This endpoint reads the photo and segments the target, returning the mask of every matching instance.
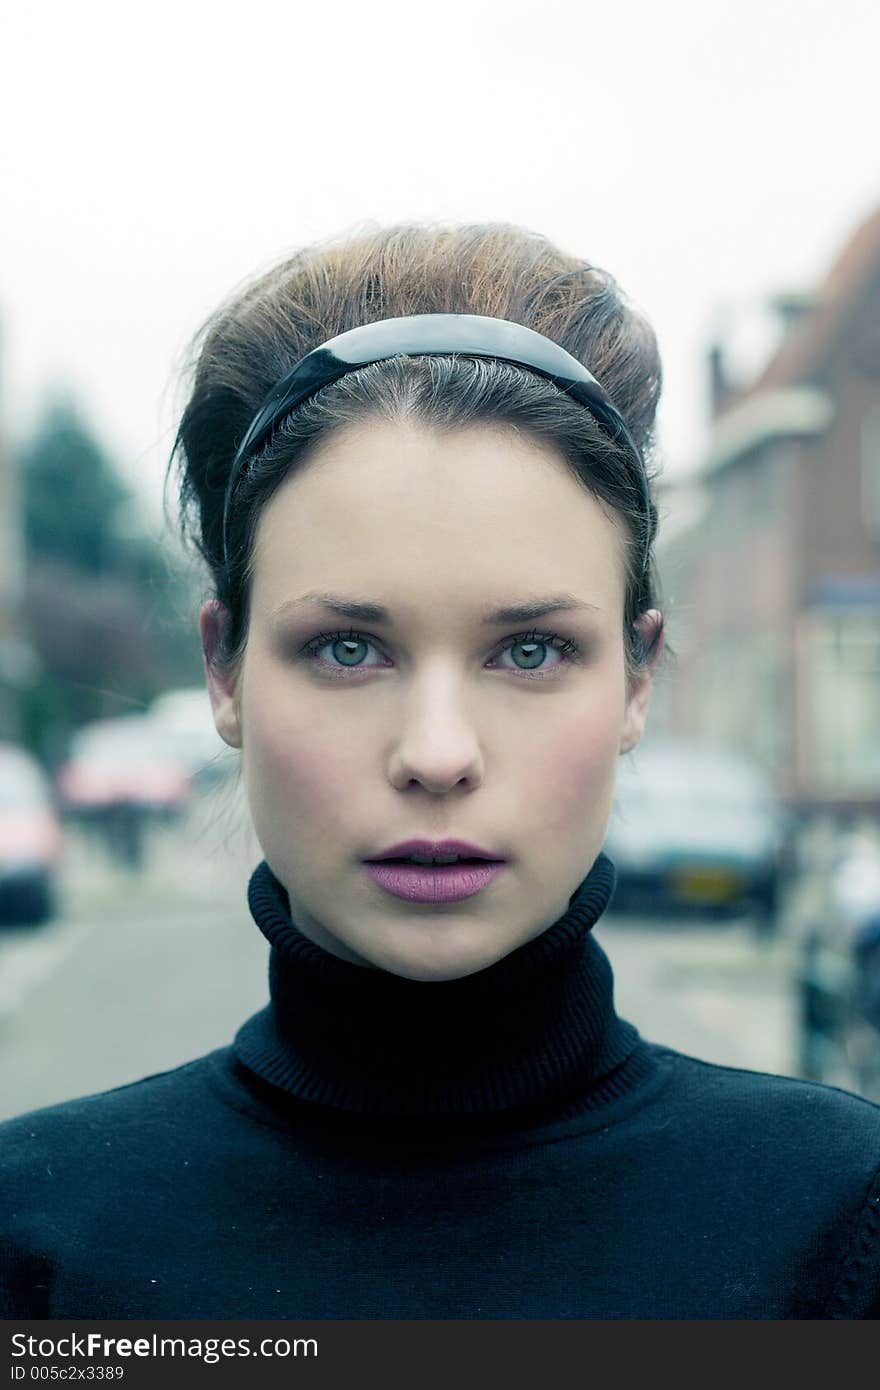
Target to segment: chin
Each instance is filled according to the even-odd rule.
[[[401,963],[393,969],[383,966],[381,968],[402,978],[425,983],[438,983],[449,982],[477,973],[481,970],[487,968],[487,965],[452,965],[434,968],[413,963]]]
[[[375,967],[398,976],[420,982],[446,982],[472,975],[493,965],[505,955],[506,951],[477,955],[473,951],[456,953],[447,949],[434,958],[397,956],[392,953],[381,959],[374,956],[371,962]]]

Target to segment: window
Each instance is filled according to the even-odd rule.
[[[866,411],[862,419],[861,432],[862,515],[869,535],[875,540],[880,541],[880,406],[875,405]]]
[[[880,683],[880,611],[871,608],[851,612],[817,611],[812,643],[811,679],[812,733],[806,754],[818,786],[830,794],[876,792],[880,777],[880,702],[876,696]]]

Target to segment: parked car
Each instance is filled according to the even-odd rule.
[[[135,714],[122,717],[93,721],[79,729],[73,737],[68,758],[56,772],[56,785],[64,815],[101,834],[112,857],[135,869],[144,861],[147,833],[153,824],[177,821],[187,809],[191,798],[191,776],[178,748],[172,748],[164,730],[147,714]]]
[[[73,815],[88,818],[119,807],[133,806],[157,818],[173,819],[185,810],[190,796],[190,775],[182,757],[169,746],[169,739],[148,715],[137,714],[117,718],[93,721],[81,727],[73,736],[68,758],[57,771],[56,780],[64,808]]]
[[[223,741],[215,727],[208,692],[204,685],[170,690],[155,698],[150,707],[149,715],[166,740],[167,745],[184,764],[193,782],[200,786],[209,787],[222,780],[238,766],[238,753]]]
[[[29,752],[11,743],[0,743],[0,922],[39,924],[52,917],[56,910],[58,876],[63,846],[63,836],[50,779]]]
[[[791,830],[788,814],[775,797],[767,774],[752,759],[721,744],[670,736],[654,736],[620,759],[613,805],[604,848],[618,870],[613,909],[665,912],[689,908],[727,915],[748,911],[754,913],[760,930],[771,927],[778,909],[781,887],[788,871]]]

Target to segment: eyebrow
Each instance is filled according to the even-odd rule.
[[[341,617],[361,622],[389,625],[393,620],[390,611],[383,606],[327,592],[309,592],[296,599],[283,601],[272,613],[272,619],[282,618],[287,612],[309,605],[318,605],[335,613]],[[596,606],[565,592],[487,611],[481,617],[482,625],[493,626],[526,623],[553,612],[569,610],[585,610],[597,613],[603,612]]]

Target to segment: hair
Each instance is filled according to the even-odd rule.
[[[424,313],[468,313],[512,320],[536,330],[564,347],[598,379],[625,420],[644,458],[649,491],[653,482],[654,426],[663,377],[655,334],[643,316],[631,306],[610,274],[553,246],[544,236],[504,222],[448,226],[407,223],[361,231],[307,247],[238,290],[209,317],[192,341],[188,365],[189,393],[169,461],[166,484],[177,469],[180,528],[184,544],[193,545],[210,570],[214,596],[226,609],[226,627],[213,659],[216,665],[234,671],[246,647],[255,534],[260,515],[275,491],[306,454],[335,430],[371,417],[393,422],[412,421],[449,431],[481,423],[501,423],[553,445],[609,517],[622,522],[624,578],[624,654],[628,685],[644,671],[664,631],[662,618],[647,643],[635,623],[640,614],[659,605],[653,538],[626,453],[604,433],[587,409],[550,382],[525,369],[499,360],[455,355],[392,358],[355,369],[302,404],[280,422],[265,445],[252,457],[234,495],[224,561],[222,512],[231,466],[239,444],[264,398],[307,352],[348,329],[380,319]],[[642,566],[647,526],[648,562]]]

